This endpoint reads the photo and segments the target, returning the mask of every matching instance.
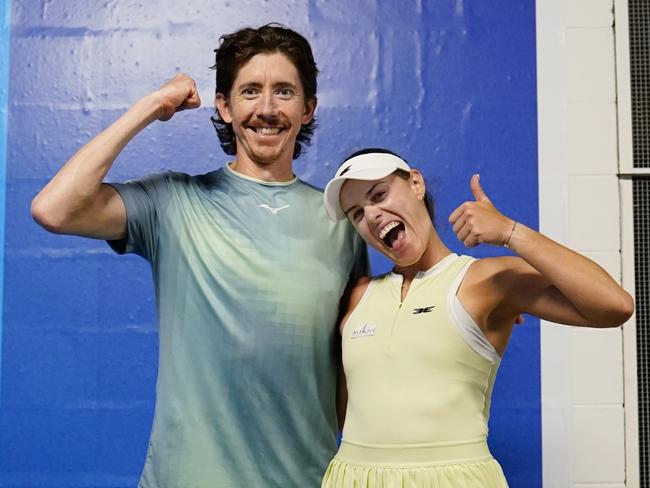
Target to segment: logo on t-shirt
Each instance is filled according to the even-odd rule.
[[[428,313],[432,311],[435,307],[435,305],[431,306],[421,308],[417,308],[413,309],[413,314],[417,314]]]
[[[257,208],[264,208],[268,210],[275,215],[277,215],[280,211],[290,207],[290,205],[286,205],[281,207],[274,208],[270,206],[267,204],[261,204],[257,206],[259,207]]]
[[[362,326],[358,327],[352,331],[351,339],[353,339],[362,337],[375,336],[376,325],[372,324],[365,324]]]

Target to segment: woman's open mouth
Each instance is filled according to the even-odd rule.
[[[396,243],[404,240],[405,234],[405,227],[403,223],[396,221],[392,221],[383,227],[379,233],[378,236],[389,248],[393,249]]]

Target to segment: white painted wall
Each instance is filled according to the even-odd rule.
[[[620,282],[621,278],[620,198],[618,177],[616,67],[614,33],[614,0],[538,0],[538,70],[540,150],[540,226],[542,231],[595,260]],[[542,401],[544,486],[550,488],[623,488],[626,480],[623,369],[623,342],[621,329],[602,330],[579,328],[568,328],[542,323]]]

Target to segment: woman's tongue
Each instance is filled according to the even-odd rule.
[[[405,242],[405,228],[403,224],[399,224],[386,235],[384,241],[388,247],[395,251],[399,250],[403,246]]]
[[[404,228],[400,228],[396,238],[392,243],[391,248],[394,251],[398,251],[405,245],[406,241],[405,231]]]

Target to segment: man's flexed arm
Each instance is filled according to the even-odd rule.
[[[119,153],[134,136],[155,120],[167,121],[178,111],[199,107],[201,103],[194,80],[183,74],[178,74],[159,89],[141,99],[114,123],[75,153],[32,201],[32,216],[38,223],[51,232],[78,235],[103,239],[119,239],[126,236],[126,211],[120,196],[111,186],[102,183]]]

